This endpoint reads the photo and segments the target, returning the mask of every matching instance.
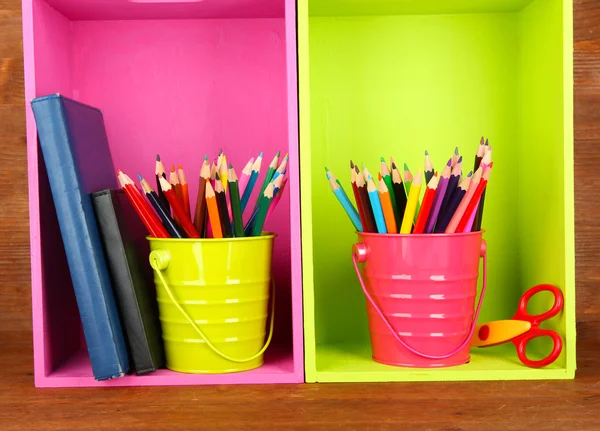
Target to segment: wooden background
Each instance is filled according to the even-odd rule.
[[[0,181],[0,430],[75,430],[218,429],[263,430],[270,426],[280,429],[367,430],[371,429],[472,430],[599,430],[600,425],[600,206],[598,164],[600,160],[600,0],[575,0],[575,150],[578,365],[577,378],[573,381],[547,382],[505,382],[385,384],[342,384],[254,386],[142,388],[113,388],[65,390],[35,390],[33,386],[27,184],[21,13],[19,0],[0,0]]]

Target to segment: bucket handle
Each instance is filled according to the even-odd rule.
[[[447,354],[443,355],[429,355],[418,351],[407,345],[405,341],[399,336],[372,297],[366,288],[360,271],[358,267],[358,262],[364,262],[367,260],[368,250],[364,244],[356,244],[353,248],[352,260],[362,289],[366,297],[385,324],[398,343],[411,352],[424,358],[431,359],[446,359],[456,354],[469,344],[471,339],[477,322],[486,288],[487,280],[487,262],[486,245],[485,240],[482,240],[480,254],[483,259],[483,284],[482,289],[475,314],[470,327],[469,333],[459,347]]]
[[[275,300],[275,281],[271,275],[271,312],[269,334],[265,343],[259,351],[250,357],[242,359],[232,357],[222,352],[215,346],[211,342],[208,338],[195,322],[177,301],[163,276],[162,271],[168,264],[168,257],[163,254],[158,255],[159,251],[153,251],[150,255],[150,260],[151,266],[157,274],[169,296],[173,303],[192,326],[211,350],[222,358],[235,363],[245,363],[253,360],[261,356],[269,346],[272,339],[274,326]]]

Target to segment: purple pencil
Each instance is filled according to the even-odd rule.
[[[444,219],[446,214],[448,210],[449,205],[457,190],[462,172],[462,156],[460,156],[455,165],[452,167],[451,174],[446,191],[444,195],[438,217],[438,221]],[[445,226],[441,230],[436,226],[433,232],[438,233],[443,233]]]
[[[432,233],[438,217],[441,207],[444,196],[447,189],[450,177],[451,169],[452,159],[449,159],[441,174],[433,205],[428,219],[424,233]]]

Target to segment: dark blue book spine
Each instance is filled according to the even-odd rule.
[[[54,202],[85,337],[94,375],[97,380],[105,380],[122,376],[129,371],[129,362],[123,333],[117,311],[107,267],[97,226],[90,195],[83,190],[81,176],[73,152],[68,120],[62,97],[57,95],[36,99],[31,103],[36,121],[40,143],[45,161]],[[82,105],[80,109],[94,109]]]

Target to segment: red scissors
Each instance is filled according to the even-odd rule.
[[[559,356],[562,350],[563,342],[559,334],[553,330],[540,329],[540,323],[560,313],[564,305],[564,297],[562,292],[558,287],[547,284],[540,284],[529,289],[522,295],[516,312],[512,319],[490,322],[476,326],[471,342],[472,347],[491,347],[512,341],[516,348],[519,359],[524,365],[534,368],[544,367],[554,362]],[[533,339],[542,336],[550,337],[553,341],[553,349],[548,356],[540,360],[530,360],[526,354],[527,344]],[[534,295],[543,291],[550,291],[554,297],[554,304],[547,312],[537,315],[530,315],[527,311],[527,304]]]

